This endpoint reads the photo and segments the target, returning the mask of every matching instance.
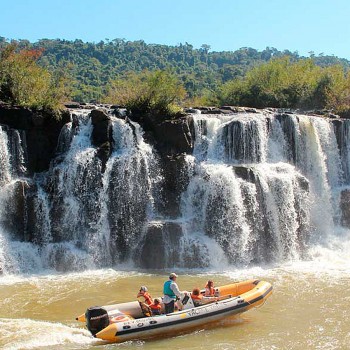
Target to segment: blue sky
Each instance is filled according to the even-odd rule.
[[[10,39],[27,39],[33,42],[41,38],[74,40],[78,39],[94,42],[107,39],[122,38],[128,40],[143,40],[147,43],[174,45],[187,42],[197,48],[204,44],[210,45],[212,51],[231,51],[244,47],[250,47],[261,50],[268,46],[283,50],[298,51],[300,55],[308,56],[311,50],[317,55],[321,53],[350,59],[350,0],[344,0],[55,0],[15,0],[9,1],[1,0],[0,13],[0,36]]]

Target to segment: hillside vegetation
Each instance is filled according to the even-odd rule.
[[[108,40],[97,43],[90,43],[79,40],[72,41],[43,39],[33,43],[26,40],[18,40],[15,51],[23,69],[27,69],[26,76],[34,78],[28,80],[27,86],[14,88],[16,79],[21,80],[11,70],[4,53],[14,42],[10,43],[4,38],[0,37],[0,48],[2,53],[0,65],[1,100],[6,95],[17,103],[44,107],[53,104],[53,100],[68,99],[79,102],[107,102],[120,103],[135,109],[145,108],[149,111],[155,108],[160,112],[174,111],[174,106],[229,104],[259,107],[314,108],[328,108],[337,111],[349,110],[349,81],[348,72],[350,62],[336,57],[310,54],[310,58],[300,57],[297,52],[281,51],[269,47],[262,51],[248,48],[224,52],[210,52],[210,46],[203,44],[199,50],[187,43],[174,46],[147,44],[143,41],[127,41],[123,39]],[[31,66],[23,64],[23,57],[29,52],[41,53],[31,56]],[[25,96],[17,91],[22,89],[27,92],[34,91],[36,98]],[[155,86],[162,91],[162,96],[155,94]],[[134,97],[143,93],[141,98]],[[10,85],[13,91],[9,94]]]

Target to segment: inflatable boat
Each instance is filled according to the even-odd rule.
[[[159,336],[163,336],[181,332],[213,322],[221,320],[229,316],[242,313],[263,304],[272,292],[272,285],[268,282],[256,280],[249,280],[215,288],[215,301],[198,306],[195,306],[189,292],[185,292],[177,303],[177,311],[169,314],[163,314],[155,316],[151,316],[146,305],[137,301],[97,307],[88,308],[85,313],[77,317],[76,320],[84,322],[91,333],[97,338],[112,342],[121,342],[136,339],[144,339]],[[204,295],[204,289],[200,292]]]

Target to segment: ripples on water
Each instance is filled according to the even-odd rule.
[[[0,279],[0,347],[7,350],[32,349],[97,349],[133,348],[154,349],[205,349],[209,348],[217,350],[236,349],[350,349],[349,327],[350,309],[350,301],[348,286],[350,282],[349,265],[345,260],[345,254],[331,252],[325,248],[320,249],[311,251],[315,256],[313,261],[296,262],[274,267],[202,272],[181,270],[178,282],[181,289],[190,290],[196,286],[202,287],[208,278],[213,278],[217,285],[250,278],[258,278],[271,282],[274,287],[274,293],[263,306],[243,314],[200,329],[173,337],[144,341],[133,341],[120,344],[107,344],[93,338],[83,325],[75,321],[75,317],[84,312],[87,307],[94,305],[104,305],[134,299],[140,285],[147,285],[153,296],[160,295],[163,281],[167,278],[166,273],[142,273],[134,271],[120,271],[109,269],[59,275],[5,276]]]

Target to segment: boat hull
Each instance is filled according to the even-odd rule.
[[[254,307],[261,305],[272,294],[272,287],[270,283],[262,281],[255,281],[251,280],[217,288],[218,297],[225,298],[216,302],[165,315],[146,317],[120,322],[110,324],[95,335],[95,337],[111,342],[121,342],[134,339],[144,339],[159,336],[163,336],[184,331],[221,320],[233,315],[239,314],[245,312]]]

